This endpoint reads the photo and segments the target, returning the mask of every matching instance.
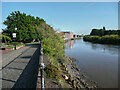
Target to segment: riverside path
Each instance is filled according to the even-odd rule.
[[[0,78],[2,81],[2,88],[36,88],[36,84],[38,71],[39,58],[40,52],[40,45],[39,43],[37,44],[29,44],[17,50],[12,51],[5,53],[2,54],[2,70],[1,68],[2,74],[2,78]]]

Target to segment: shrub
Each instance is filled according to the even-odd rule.
[[[51,64],[45,67],[45,73],[47,78],[58,78],[60,74],[60,72],[58,68],[58,67],[55,66]]]

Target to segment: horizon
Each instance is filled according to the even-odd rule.
[[[2,22],[3,23],[4,20],[6,20],[7,16],[11,14],[9,13],[16,11],[20,11],[22,14],[23,12],[26,13],[28,16],[29,14],[32,16],[37,17],[37,16],[44,19],[45,20],[47,24],[51,25],[54,29],[58,29],[61,31],[70,31],[76,34],[88,34],[90,33],[92,29],[102,29],[105,25],[106,30],[118,30],[118,2],[31,2],[2,2]],[[3,30],[4,28],[5,30],[6,26],[2,24],[2,27]]]

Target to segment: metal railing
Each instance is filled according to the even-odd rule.
[[[42,40],[40,43],[41,47],[40,52],[41,53],[40,58],[41,59],[39,67],[40,67],[41,77],[41,89],[44,90],[45,89],[45,85],[44,82],[45,84],[44,79],[44,68],[45,66],[43,62],[43,53]]]

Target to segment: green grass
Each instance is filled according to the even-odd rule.
[[[26,45],[24,44],[17,44],[16,47],[23,45]]]
[[[10,48],[14,48],[15,46],[15,45],[9,45],[11,46],[4,47],[2,47],[7,49]],[[21,43],[23,44],[18,43],[20,44],[16,44],[16,46],[17,47],[25,44]]]
[[[7,49],[8,48],[13,48],[15,46],[11,45],[13,46],[4,47],[2,47]]]

